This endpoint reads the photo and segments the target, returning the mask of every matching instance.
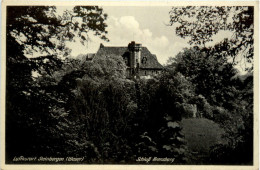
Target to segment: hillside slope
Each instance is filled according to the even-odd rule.
[[[191,154],[192,154],[191,165],[195,162],[197,163],[195,164],[204,164],[208,162],[209,161],[204,159],[209,155],[210,151],[210,147],[216,144],[225,143],[224,139],[221,138],[222,134],[225,133],[223,129],[219,127],[219,125],[212,121],[204,118],[198,118],[200,119],[194,118],[190,118],[188,119],[183,119],[181,123],[182,127],[183,127],[182,131],[185,137],[186,142],[187,140],[187,145]]]

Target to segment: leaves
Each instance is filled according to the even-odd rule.
[[[253,84],[249,83],[252,79],[252,74],[240,75],[230,62],[228,62],[225,57],[211,49],[207,48],[192,48],[188,49],[185,49],[174,58],[171,58],[168,63],[172,65],[168,67],[175,72],[179,72],[183,74],[185,78],[191,81],[195,88],[195,94],[189,98],[187,103],[178,103],[179,108],[183,108],[184,113],[188,112],[190,104],[196,105],[198,113],[201,116],[212,120],[219,124],[225,130],[225,134],[223,137],[228,140],[228,144],[221,146],[216,146],[216,150],[213,150],[212,157],[216,158],[216,162],[230,163],[234,163],[238,164],[237,160],[248,163],[252,160],[252,124],[253,118],[251,117],[253,112],[251,96],[246,94],[252,94]],[[246,150],[239,148],[242,146],[248,149]],[[245,106],[249,106],[247,110],[245,110]],[[241,156],[246,154],[248,158]],[[215,163],[214,158],[211,162]],[[233,159],[235,156],[237,159]]]
[[[66,72],[62,72],[63,61],[61,58],[68,55],[70,51],[65,45],[65,41],[74,39],[81,32],[88,30],[93,30],[93,28],[89,28],[85,25],[83,30],[81,25],[68,16],[76,15],[71,11],[66,11],[63,16],[68,18],[63,20],[61,16],[56,16],[56,7],[52,6],[8,6],[7,11],[6,38],[7,78],[6,121],[7,133],[6,131],[7,149],[7,161],[12,161],[12,157],[18,155],[38,156],[51,155],[56,156],[64,154],[64,147],[67,141],[67,135],[66,130],[74,124],[68,121],[69,112],[66,108],[67,101],[71,96],[70,90],[75,87],[69,76],[65,76]],[[96,31],[104,32],[100,35],[105,35],[105,20],[98,26],[102,29],[95,28]],[[97,20],[103,18],[102,9],[96,6],[92,11],[98,10],[97,14],[101,16],[96,16]],[[87,21],[89,18],[88,14],[83,14]],[[65,85],[59,82],[64,82],[69,83]],[[34,57],[27,58],[28,54]],[[79,76],[80,72],[73,73]],[[59,145],[52,145],[55,143],[59,143]]]
[[[254,15],[254,8],[249,6],[207,6],[188,6],[184,7],[173,7],[169,13],[170,17],[170,25],[176,27],[176,34],[183,38],[189,37],[189,44],[196,46],[205,46],[208,42],[213,41],[213,36],[217,34],[221,31],[229,31],[233,33],[232,38],[223,40],[219,43],[214,45],[213,49],[215,50],[215,53],[220,53],[227,58],[229,57],[233,58],[234,63],[232,64],[237,64],[240,55],[244,57],[248,62],[252,62],[254,53],[253,54],[253,49],[254,37],[253,39],[254,29],[253,31],[254,23],[253,17]],[[253,66],[249,65],[251,66],[245,70],[252,70]]]
[[[42,55],[46,54],[57,55],[64,55],[69,53],[69,49],[65,47],[65,41],[74,41],[78,37],[81,39],[83,44],[90,40],[86,37],[92,30],[98,36],[104,40],[108,40],[105,35],[107,34],[106,28],[107,26],[105,22],[107,15],[103,13],[103,9],[97,6],[82,6],[74,7],[74,11],[64,11],[63,16],[58,16],[56,12],[56,7],[52,6],[9,6],[7,9],[7,15],[9,19],[7,21],[7,36],[13,36],[19,43],[24,45],[27,54],[40,53]]]

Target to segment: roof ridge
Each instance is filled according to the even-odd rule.
[[[105,46],[101,48],[105,48],[109,47],[110,49],[110,47],[121,48],[129,48],[126,46]],[[141,48],[147,48],[148,49],[146,46],[142,46]]]

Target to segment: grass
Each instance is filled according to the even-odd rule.
[[[226,141],[221,138],[222,134],[224,134],[224,130],[223,129],[219,127],[219,125],[212,121],[204,118],[191,118],[187,119],[183,119],[181,123],[181,124],[183,128],[182,130],[185,136],[185,138],[188,147],[195,160],[194,160],[196,164],[205,163],[205,162],[204,158],[208,158],[210,151],[210,147],[216,144],[225,143],[225,142]]]

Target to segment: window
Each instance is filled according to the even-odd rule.
[[[147,58],[145,57],[143,57],[141,62],[143,63],[141,64],[146,64],[147,60]]]
[[[125,64],[128,65],[128,61],[126,57],[125,60]]]

